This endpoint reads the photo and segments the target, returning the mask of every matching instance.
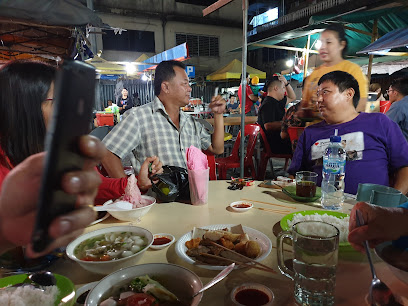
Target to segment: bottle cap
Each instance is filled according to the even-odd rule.
[[[338,136],[338,129],[335,129],[334,133],[335,134],[330,137],[330,142],[334,142],[337,143],[341,142],[341,136]]]
[[[339,143],[341,142],[341,136],[334,135],[330,137],[330,142]]]

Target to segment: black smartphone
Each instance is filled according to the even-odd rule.
[[[64,62],[56,77],[54,95],[54,107],[51,121],[46,134],[45,143],[46,158],[39,197],[36,221],[32,238],[33,250],[37,252],[43,251],[52,241],[48,234],[48,229],[52,221],[58,216],[69,212],[75,209],[76,197],[66,193],[62,190],[61,183],[62,176],[67,172],[82,169],[84,161],[79,152],[78,141],[79,137],[89,133],[95,97],[95,83],[96,75],[94,66],[78,61],[69,60]]]

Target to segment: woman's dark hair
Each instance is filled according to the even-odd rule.
[[[44,139],[46,132],[46,128],[42,111],[42,103],[46,98],[51,85],[55,78],[56,69],[53,66],[39,62],[29,61],[14,61],[5,65],[0,71],[0,147],[10,162],[11,166],[15,166],[31,155],[40,152],[44,150]],[[1,163],[7,165],[6,160],[0,160]]]
[[[344,58],[346,54],[348,46],[348,42],[346,36],[345,30],[343,26],[341,24],[337,23],[332,23],[327,26],[323,32],[327,31],[331,31],[336,32],[340,43],[343,41],[345,42],[345,46],[342,51],[342,57]]]
[[[176,74],[174,70],[174,66],[181,67],[184,71],[186,66],[182,63],[178,61],[172,60],[168,61],[162,61],[156,68],[155,72],[154,87],[155,95],[158,96],[160,95],[162,82],[171,80],[171,79],[175,77]]]
[[[350,88],[354,90],[353,104],[356,109],[360,99],[360,93],[358,81],[350,74],[346,72],[342,71],[333,71],[324,75],[319,79],[318,84],[319,85],[320,85],[324,82],[331,82],[338,87],[340,93],[341,93]]]

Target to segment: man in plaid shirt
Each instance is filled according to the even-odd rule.
[[[124,177],[125,175],[120,159],[132,152],[140,166],[147,157],[156,156],[160,158],[161,162],[165,165],[177,166],[186,168],[186,149],[192,145],[203,150],[208,150],[215,154],[223,154],[224,146],[224,134],[223,115],[226,103],[221,96],[213,97],[209,107],[214,112],[214,132],[211,136],[203,125],[192,116],[183,112],[180,108],[189,104],[191,89],[184,64],[177,61],[163,61],[156,68],[154,86],[156,98],[151,102],[128,111],[126,117],[105,137],[103,141],[109,151],[102,163],[111,177]],[[151,169],[153,175],[156,169]]]

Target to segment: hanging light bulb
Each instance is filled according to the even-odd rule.
[[[315,49],[318,50],[320,49],[322,44],[321,41],[322,40],[317,40],[315,43]]]
[[[149,78],[145,75],[147,74],[143,74],[141,77],[141,80],[146,82],[148,79]]]
[[[287,68],[288,67],[292,67],[294,63],[292,59],[290,59],[286,61]]]

